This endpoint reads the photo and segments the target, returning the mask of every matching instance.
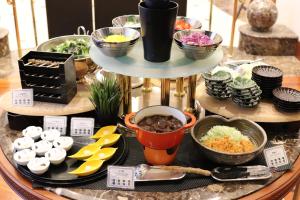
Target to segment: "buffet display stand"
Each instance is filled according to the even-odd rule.
[[[195,103],[195,94],[196,90],[197,74],[208,71],[217,65],[222,60],[223,56],[222,46],[220,47],[210,56],[201,60],[192,60],[185,57],[185,56],[175,44],[172,45],[170,60],[166,62],[156,63],[146,61],[143,57],[143,48],[142,43],[140,40],[130,53],[126,56],[116,58],[105,56],[96,46],[92,45],[90,51],[90,57],[97,65],[101,66],[105,71],[117,73],[121,84],[124,96],[123,113],[130,113],[132,109],[131,94],[131,77],[153,78],[157,78],[161,79],[161,105],[170,105],[170,79],[172,78],[189,77],[189,87],[186,110],[194,109]]]
[[[263,182],[237,182],[217,183],[202,187],[174,192],[142,192],[132,191],[110,190],[98,190],[75,188],[33,188],[30,180],[24,178],[15,168],[12,161],[12,152],[11,145],[13,140],[21,134],[20,132],[11,130],[8,126],[6,116],[6,111],[0,110],[0,133],[2,137],[0,141],[1,150],[0,151],[0,172],[9,185],[22,197],[26,199],[66,199],[62,196],[75,199],[167,199],[223,199],[240,198],[245,200],[260,199],[281,199],[299,182],[300,170],[300,159],[298,156],[300,142],[298,138],[300,133],[294,130],[299,130],[299,122],[284,124],[269,124],[266,130],[271,128],[274,132],[278,133],[280,137],[275,137],[273,142],[284,144],[287,150],[288,155],[293,164],[293,168],[286,172],[275,173],[271,181]],[[134,105],[139,104],[134,110],[141,106],[154,103],[159,101],[159,88],[154,87],[152,93],[145,93],[141,94],[137,89],[132,90],[133,101]],[[282,57],[275,61],[286,60],[291,65],[287,65],[282,61],[282,65],[287,67],[284,72],[291,72],[286,74],[297,74],[295,66],[299,65],[299,61],[294,61],[289,57]],[[83,98],[85,103],[84,107],[88,110],[90,105],[87,103],[88,97],[86,87],[82,87],[85,91],[81,97]],[[182,98],[171,98],[169,103],[173,105],[174,101],[180,100],[181,104],[183,103]],[[201,82],[196,93],[198,97],[201,87]],[[9,98],[6,94],[0,99]],[[265,61],[270,64],[274,64],[267,61],[268,57]],[[137,75],[133,70],[131,74]],[[77,104],[78,107],[83,106],[82,104]],[[40,103],[36,103],[35,106],[40,105]],[[9,106],[4,109],[11,109]],[[129,78],[125,74],[125,79]],[[190,78],[189,79],[196,82],[197,81]],[[192,90],[190,86],[188,90]],[[1,106],[4,104],[1,101]],[[48,113],[52,111],[47,110]],[[271,133],[270,138],[273,137]],[[122,74],[121,78],[124,78]]]

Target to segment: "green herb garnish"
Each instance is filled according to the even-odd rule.
[[[76,57],[74,58],[83,58],[88,56],[89,54],[89,47],[90,49],[89,43],[87,40],[79,38],[80,39],[67,40],[64,42],[50,49],[51,52],[65,53],[72,54]]]

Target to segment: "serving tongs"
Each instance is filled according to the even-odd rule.
[[[135,167],[135,181],[141,182],[144,181],[153,181],[174,180],[178,180],[184,178],[187,173],[195,174],[205,176],[210,176],[215,180],[224,182],[227,181],[241,181],[258,180],[262,180],[271,178],[272,174],[268,167],[262,165],[250,166],[243,166],[223,167],[219,167],[215,168],[211,171],[205,170],[198,168],[187,167],[177,166],[150,166],[146,164],[141,164]]]

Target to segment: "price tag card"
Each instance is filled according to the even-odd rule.
[[[67,117],[65,116],[44,116],[44,130],[55,129],[59,131],[60,131],[61,135],[66,135],[67,121]]]
[[[92,136],[94,133],[94,118],[86,118],[74,117],[72,118],[71,119],[71,131],[70,135],[73,136]]]
[[[278,171],[283,171],[291,168],[291,165],[289,161],[285,150],[283,145],[278,145],[264,150],[264,156],[268,167],[271,168],[275,168],[277,172]]]
[[[33,89],[16,89],[12,90],[12,105],[17,106],[24,106],[28,107],[33,106]]]
[[[132,167],[116,166],[111,165],[107,167],[107,187],[116,188],[127,189],[131,189],[132,191],[135,187],[134,177],[135,171],[135,167]]]

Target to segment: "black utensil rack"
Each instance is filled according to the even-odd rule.
[[[74,58],[72,54],[63,54],[59,53],[43,52],[31,51],[28,53],[18,61],[19,67],[19,71],[21,80],[22,88],[32,88],[34,96],[34,101],[39,101],[55,103],[59,103],[66,104],[70,102],[77,92],[76,75],[74,63]]]

